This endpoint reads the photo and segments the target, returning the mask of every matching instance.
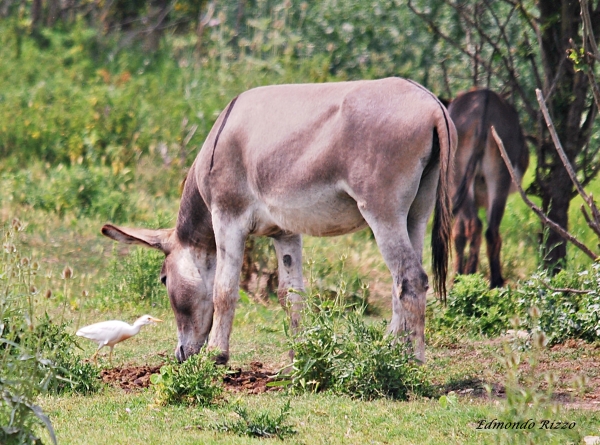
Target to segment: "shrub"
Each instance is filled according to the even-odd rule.
[[[459,275],[448,294],[446,307],[434,312],[429,321],[429,329],[434,330],[453,329],[476,335],[495,336],[510,328],[510,318],[514,316],[518,309],[513,295],[509,289],[489,289],[489,284],[480,273],[472,275]]]
[[[301,324],[303,330],[295,336],[287,330],[290,346],[294,351],[293,370],[291,376],[293,387],[303,391],[313,391],[326,390],[360,399],[372,399],[383,396],[406,401],[410,392],[421,395],[429,394],[430,388],[423,369],[416,363],[407,342],[386,334],[386,322],[368,324],[360,311],[348,311],[346,306],[340,303],[339,299],[332,301],[321,301],[309,295]]]
[[[55,378],[49,381],[48,391],[59,394],[65,392],[71,392],[85,394],[97,392],[101,386],[97,369],[89,363],[82,362],[81,358],[74,349],[79,348],[75,336],[68,332],[66,323],[57,324],[51,320],[46,312],[42,317],[39,318],[31,336],[25,336],[25,343],[28,349],[41,351],[44,356],[51,359],[55,374]]]
[[[539,327],[547,336],[550,344],[558,343],[570,338],[577,338],[589,341],[595,341],[600,339],[600,264],[594,262],[589,269],[580,272],[572,271],[562,271],[554,277],[550,277],[544,272],[537,272],[519,288],[515,291],[518,296],[517,304],[523,317],[524,326]],[[533,320],[525,308],[536,306],[540,312],[539,320]]]
[[[218,354],[214,351],[207,351],[204,347],[199,353],[190,357],[181,364],[172,363],[162,366],[159,374],[152,374],[151,380],[156,392],[158,402],[163,405],[172,404],[182,404],[206,406],[213,404],[222,392],[222,379],[225,372],[224,368],[216,366],[214,358]]]
[[[61,216],[70,213],[77,217],[86,216],[96,216],[102,219],[116,221],[123,221],[129,216],[130,210],[129,194],[127,190],[128,185],[133,181],[133,176],[130,170],[125,169],[115,173],[109,167],[101,166],[89,166],[76,165],[69,167],[62,165],[48,169],[38,164],[28,169],[15,172],[5,172],[2,176],[3,187],[9,191],[2,199],[28,205],[34,208],[55,213]]]

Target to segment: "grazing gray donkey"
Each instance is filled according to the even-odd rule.
[[[421,265],[423,241],[429,216],[436,207],[432,238],[434,289],[444,296],[451,223],[449,184],[452,155],[457,143],[456,130],[446,110],[428,90],[409,80],[390,78],[384,80],[271,86],[249,90],[234,98],[217,120],[189,172],[184,186],[176,227],[168,230],[133,229],[104,225],[101,233],[115,240],[160,249],[166,256],[161,273],[161,281],[167,288],[177,324],[179,341],[175,353],[180,362],[196,353],[208,339],[208,346],[221,352],[217,362],[226,363],[229,357],[229,341],[236,303],[245,242],[247,235],[269,236],[273,239],[278,259],[280,301],[290,312],[292,328],[298,328],[302,299],[294,290],[303,290],[301,233],[316,236],[334,236],[349,233],[370,226],[383,257],[393,276],[391,334],[407,333],[413,344],[415,355],[420,361],[425,359],[424,332],[427,276]]]
[[[485,233],[490,271],[490,288],[501,287],[505,284],[501,271],[500,252],[502,243],[499,229],[509,193],[516,189],[489,128],[493,125],[501,138],[520,179],[528,167],[529,155],[516,110],[497,94],[489,90],[484,89],[471,91],[461,95],[452,101],[448,109],[458,131],[458,146],[455,159],[455,167],[453,185],[453,211],[455,218],[453,235],[456,252],[455,269],[458,274],[471,274],[476,272],[481,241],[482,223],[478,216],[478,208],[482,207],[486,208],[488,228]],[[469,255],[465,262],[464,252],[467,242],[470,242]]]

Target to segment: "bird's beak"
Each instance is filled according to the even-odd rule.
[[[157,318],[151,317],[150,316],[150,320],[154,322],[163,322],[163,320]]]

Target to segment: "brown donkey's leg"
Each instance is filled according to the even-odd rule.
[[[505,281],[502,275],[501,270],[500,254],[502,242],[499,230],[505,207],[507,196],[503,195],[496,197],[491,206],[491,209],[488,214],[488,227],[485,234],[487,245],[487,252],[490,268],[490,288],[502,287]]]
[[[460,213],[456,217],[453,229],[453,237],[455,250],[456,254],[455,261],[455,275],[464,274],[464,267],[465,263],[464,254],[464,250],[467,243],[465,222]]]

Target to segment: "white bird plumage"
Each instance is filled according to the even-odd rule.
[[[149,315],[144,315],[136,320],[133,325],[117,320],[111,320],[97,323],[80,328],[76,333],[76,335],[92,340],[98,344],[98,348],[92,358],[97,365],[97,355],[104,346],[110,346],[110,363],[112,366],[112,357],[113,349],[116,344],[129,338],[137,334],[140,330],[142,326],[163,321]]]

